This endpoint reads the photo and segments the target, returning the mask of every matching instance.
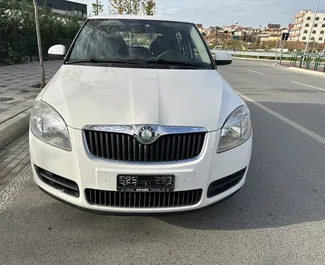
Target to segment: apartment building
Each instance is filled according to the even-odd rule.
[[[294,16],[294,22],[291,24],[293,25],[290,32],[289,41],[296,41],[307,42],[310,32],[311,34],[310,41],[320,43],[324,43],[325,39],[325,13],[318,13],[316,14],[310,10],[303,10]],[[314,18],[315,18],[315,22],[313,23]]]

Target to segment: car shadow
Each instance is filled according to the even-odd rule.
[[[252,158],[245,185],[238,193],[226,200],[199,211],[173,215],[156,217],[167,223],[190,229],[215,230],[227,230],[250,229],[279,227],[301,223],[325,220],[324,202],[325,186],[325,147],[315,140],[252,104],[248,103],[252,116],[254,134]],[[324,115],[324,105],[318,104],[300,104],[261,102],[279,113],[285,110],[287,116],[303,126],[310,127],[309,119],[305,117],[305,122],[297,117],[312,107],[314,112],[309,115]],[[325,131],[321,135],[325,136]]]

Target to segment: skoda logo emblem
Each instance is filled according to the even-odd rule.
[[[144,127],[140,128],[139,133],[139,139],[144,143],[149,143],[153,141],[155,136],[155,132],[154,132],[153,128],[152,128],[148,126],[142,126]]]

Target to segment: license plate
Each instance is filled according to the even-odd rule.
[[[174,190],[174,183],[175,175],[117,175],[117,190],[120,191],[150,192],[165,192]]]

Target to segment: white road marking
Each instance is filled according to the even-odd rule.
[[[325,89],[310,85],[301,83],[295,81],[291,81],[291,83],[298,84],[299,85],[308,87],[323,91],[325,91]]]
[[[247,69],[248,71],[259,74],[264,75],[266,75],[264,73],[256,71],[249,69]]]
[[[31,172],[30,165],[27,165],[20,174],[16,177],[1,191],[0,192],[0,213],[1,215],[14,200],[25,186],[31,177]]]
[[[322,144],[325,145],[325,138],[306,128],[283,116],[280,114],[270,109],[256,101],[244,95],[237,91],[237,94],[246,100],[257,106],[273,116],[281,120],[299,131],[312,138]]]

